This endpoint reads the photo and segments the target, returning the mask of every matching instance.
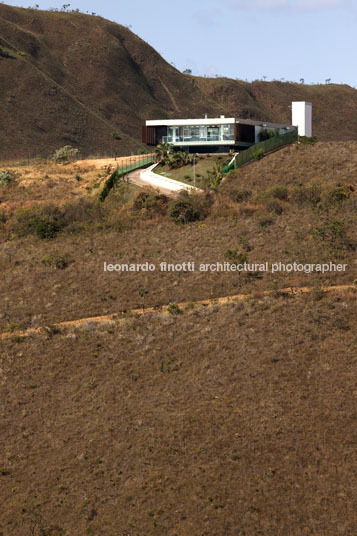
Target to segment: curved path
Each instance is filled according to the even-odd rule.
[[[157,164],[153,164],[153,165],[143,170],[138,170],[134,171],[128,175],[129,181],[141,187],[150,186],[164,194],[173,196],[183,190],[193,191],[194,190],[198,192],[202,190],[193,186],[188,185],[182,182],[174,180],[164,176],[157,174],[153,171]]]
[[[46,333],[50,335],[71,328],[80,327],[90,324],[97,326],[104,325],[113,321],[124,320],[130,315],[141,315],[151,313],[167,313],[168,305],[162,305],[164,306],[135,309],[125,312],[112,313],[112,314],[93,317],[88,317],[70,321],[64,321],[36,328],[30,328],[22,331],[18,330],[10,332],[4,332],[0,334],[0,340],[9,339],[19,337],[26,337],[33,336],[37,334]],[[242,301],[254,298],[254,294],[239,294],[222,297],[202,300],[194,302],[194,306],[206,306],[221,305],[233,302]],[[317,287],[289,287],[283,289],[258,292],[258,296],[256,299],[271,295],[284,295],[297,296],[315,291]],[[323,287],[318,290],[325,292],[330,292],[334,291],[338,292],[352,290],[357,291],[356,283],[336,286]],[[185,302],[177,304],[183,310],[188,307],[192,307],[192,302]]]

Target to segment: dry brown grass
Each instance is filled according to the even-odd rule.
[[[306,535],[343,536],[354,533],[356,509],[354,447],[355,380],[355,296],[347,292],[316,300],[313,296],[253,298],[245,303],[196,310],[179,315],[134,317],[123,324],[108,325],[97,331],[91,324],[64,335],[49,332],[40,338],[3,342],[1,357],[1,400],[4,432],[0,435],[2,527],[7,536],[27,536],[31,534],[95,535],[170,536],[185,534],[227,536],[237,535],[296,536]]]
[[[31,169],[17,180],[35,180],[26,190],[18,183],[1,189],[1,199],[11,207],[41,202],[51,216],[60,214],[67,222],[53,240],[42,240],[28,231],[20,237],[16,211],[0,217],[0,329],[12,336],[0,342],[0,397],[2,429],[0,436],[0,477],[1,531],[7,536],[181,536],[189,533],[193,536],[354,536],[356,504],[354,446],[356,343],[356,289],[323,292],[322,286],[350,285],[356,277],[355,232],[356,225],[355,192],[348,188],[348,198],[336,204],[299,202],[291,195],[293,179],[305,184],[315,180],[302,162],[311,162],[324,153],[323,189],[335,188],[338,182],[352,187],[354,154],[342,156],[347,174],[327,175],[329,150],[322,144],[308,148],[286,149],[249,166],[225,182],[206,219],[183,226],[174,225],[163,211],[134,210],[133,193],[124,185],[112,191],[100,208],[93,193],[72,182],[72,168]],[[223,262],[229,259],[228,250],[246,254],[250,262],[336,262],[349,264],[347,271],[327,274],[264,274],[261,279],[233,273],[103,273],[103,262]],[[272,199],[284,208],[280,215],[273,211],[267,190],[278,183],[288,186],[288,199]],[[93,186],[100,172],[87,167],[81,170],[84,185]],[[238,188],[250,189],[252,196],[240,203],[230,195]],[[296,295],[278,290],[288,286],[313,288],[312,292]],[[185,302],[182,314],[168,314],[167,304]],[[238,294],[246,297],[221,304],[217,298]],[[280,170],[263,184],[262,178],[275,165]],[[46,261],[52,258],[66,260],[61,269]],[[24,338],[17,330],[33,328]],[[89,318],[104,315],[103,323]],[[145,316],[140,311],[153,307]]]

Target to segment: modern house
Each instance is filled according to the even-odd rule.
[[[190,152],[218,152],[225,153],[231,150],[236,151],[245,149],[262,140],[268,131],[281,134],[294,130],[298,130],[306,135],[311,135],[311,104],[303,102],[292,103],[293,125],[288,125],[244,119],[228,118],[223,115],[219,118],[185,119],[147,120],[142,130],[142,142],[148,145],[155,146],[162,142],[166,142],[178,149]]]

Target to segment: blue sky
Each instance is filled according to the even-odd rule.
[[[298,81],[302,78],[308,83],[323,83],[329,78],[334,82],[357,86],[357,0],[181,0],[177,3],[170,0],[158,0],[150,2],[146,0],[77,0],[70,4],[70,9],[93,12],[124,25],[130,25],[132,30],[155,48],[169,63],[173,63],[179,70],[190,68],[194,74],[213,76],[217,75],[243,79],[281,79]],[[36,0],[32,3],[11,0],[4,3],[25,7],[39,3],[40,9],[61,8],[65,2],[54,0]]]

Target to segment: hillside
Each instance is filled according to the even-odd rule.
[[[234,80],[201,78],[184,75],[164,60],[155,50],[125,27],[99,17],[75,13],[53,12],[18,8],[0,4],[0,48],[9,50],[0,56],[0,159],[41,155],[46,156],[66,143],[80,148],[83,156],[90,154],[128,154],[140,147],[142,123],[148,118],[183,117],[226,114],[265,120],[290,122],[289,107],[292,100],[312,100],[314,107],[314,132],[322,140],[357,140],[357,91],[347,86],[305,86],[297,84],[258,82],[250,84]]]
[[[169,217],[171,201],[153,191],[139,191],[126,181],[114,188],[102,204],[96,199],[108,172],[89,163],[59,165],[49,162],[11,168],[12,179],[0,185],[0,420],[0,532],[5,536],[244,536],[343,536],[355,534],[356,352],[356,189],[357,142],[319,143],[311,145],[293,144],[227,176],[218,193],[191,198],[202,219],[178,226]],[[238,253],[251,262],[346,263],[346,271],[322,273],[150,272],[103,272],[103,262],[236,262]]]
[[[313,133],[321,141],[344,141],[357,139],[357,90],[347,85],[304,85],[296,83],[270,82],[257,81],[250,83],[223,78],[208,79],[196,77],[195,82],[197,87],[208,97],[224,107],[226,113],[237,117],[250,118],[288,124],[291,120],[291,111],[290,107],[292,101],[308,101],[313,103]]]

